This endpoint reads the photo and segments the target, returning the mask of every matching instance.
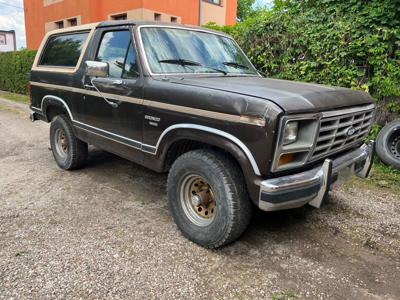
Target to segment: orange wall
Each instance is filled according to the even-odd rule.
[[[237,16],[237,6],[238,0],[225,0],[227,6],[226,25],[234,25],[236,24]]]
[[[106,20],[110,14],[114,14],[140,8],[144,8],[172,15],[181,16],[183,24],[199,25],[199,0],[66,0],[43,7],[43,0],[24,0],[26,30],[27,38],[27,45],[28,49],[36,49],[40,46],[41,41],[45,34],[45,23],[77,16],[81,16],[81,24],[84,24]],[[237,0],[224,0],[224,5],[227,5],[226,20],[226,24],[231,25],[236,23]]]

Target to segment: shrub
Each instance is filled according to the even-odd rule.
[[[16,93],[24,94],[28,94],[29,73],[33,63],[36,51],[23,50],[21,51],[0,53],[0,90],[8,91]]]
[[[293,80],[298,80],[346,87],[363,90],[370,93],[377,101],[379,107],[378,114],[378,122],[382,123],[397,116],[400,111],[400,12],[397,0],[305,0],[301,1],[293,0],[275,1],[275,9],[268,11],[263,11],[233,27],[219,27],[214,24],[211,28],[222,30],[234,36],[256,67],[271,77]]]

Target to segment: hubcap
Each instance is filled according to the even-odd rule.
[[[65,133],[64,130],[60,129],[57,129],[55,133],[55,137],[56,141],[55,142],[56,150],[59,156],[63,157],[63,158],[67,157],[68,153],[69,144]]]
[[[395,129],[391,136],[389,138],[388,145],[391,153],[396,159],[400,159],[400,129]]]
[[[216,199],[213,191],[211,187],[207,181],[202,176],[192,174],[186,177],[181,185],[181,189],[180,193],[182,206],[184,210],[186,216],[194,223],[199,226],[206,226],[210,224],[213,220],[217,212],[216,203]]]

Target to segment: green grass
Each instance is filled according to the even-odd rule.
[[[0,91],[0,98],[2,98],[10,100],[21,103],[28,104],[30,103],[29,96],[25,95],[8,92],[4,91]]]
[[[352,182],[369,189],[374,188],[385,191],[389,191],[395,194],[400,196],[400,170],[395,169],[391,167],[385,165],[377,159],[375,161],[369,177],[366,179],[359,179],[357,178]]]
[[[271,299],[274,300],[290,300],[299,299],[299,296],[291,292],[287,291],[283,292],[274,292],[272,295]]]

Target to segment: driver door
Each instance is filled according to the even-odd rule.
[[[109,151],[139,162],[142,160],[142,152],[140,151],[142,139],[143,113],[143,80],[140,75],[137,60],[137,53],[130,27],[103,29],[98,31],[95,40],[97,44],[92,60],[109,63],[109,76],[104,78],[91,78],[85,75],[84,82],[84,88],[89,91],[84,100],[85,116],[85,122],[92,134],[90,139],[97,145]]]

